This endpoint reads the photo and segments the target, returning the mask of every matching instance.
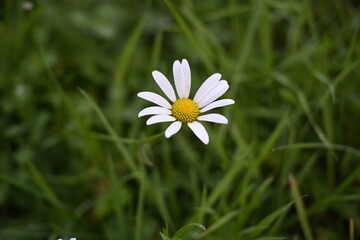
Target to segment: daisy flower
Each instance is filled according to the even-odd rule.
[[[216,100],[220,97],[228,90],[229,86],[227,80],[221,80],[221,74],[217,73],[210,76],[200,87],[192,99],[189,98],[191,85],[191,75],[189,63],[185,58],[182,61],[176,60],[173,65],[173,73],[176,92],[167,78],[160,72],[156,70],[152,72],[152,76],[157,84],[171,102],[171,103],[163,97],[153,92],[139,92],[137,96],[157,105],[146,108],[139,112],[138,117],[152,115],[145,124],[149,125],[162,122],[172,122],[165,132],[165,137],[169,138],[180,130],[183,124],[187,124],[197,137],[205,144],[209,144],[209,137],[207,131],[199,121],[204,121],[222,124],[227,124],[228,120],[225,116],[215,113],[203,114],[215,108],[221,107],[236,103],[231,99],[226,99]]]

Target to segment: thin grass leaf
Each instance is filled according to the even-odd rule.
[[[337,194],[343,193],[341,192],[345,191],[346,187],[352,184],[360,175],[360,166],[358,166],[350,173],[348,175],[341,183],[336,189],[335,192]]]
[[[56,194],[48,183],[44,177],[34,164],[30,161],[26,161],[26,166],[29,171],[30,177],[48,199],[56,206],[62,208],[63,206],[62,202],[61,202]]]
[[[217,183],[216,187],[214,189],[211,193],[208,199],[208,205],[209,207],[213,206],[218,199],[227,191],[232,187],[234,182],[233,180],[242,169],[242,168],[244,164],[242,161],[238,161],[234,162],[232,167],[227,171],[225,175],[221,180],[221,181]]]
[[[313,67],[312,63],[310,61],[306,61],[304,60],[305,65],[314,77],[322,83],[326,85],[328,88],[329,92],[331,96],[332,102],[335,103],[336,101],[335,91],[335,87],[334,85],[326,75]]]
[[[189,229],[196,227],[202,229],[204,231],[206,231],[205,225],[204,227],[202,224],[196,223],[191,223],[189,224],[188,224],[182,227],[178,230],[176,232],[173,236],[172,238],[177,238],[182,236],[185,232],[189,231]]]
[[[239,218],[239,224],[241,227],[243,223],[244,225],[246,221],[249,218],[253,211],[255,211],[256,207],[260,205],[263,199],[264,194],[265,194],[273,180],[273,176],[267,179],[259,186],[255,186],[249,187],[250,183],[247,188],[244,187],[239,195],[243,195],[241,197],[241,202],[242,206],[241,207],[245,206],[246,210],[243,212]],[[255,192],[251,198],[251,202],[245,202],[246,200],[244,196],[249,196],[250,192],[253,192],[254,190]],[[248,189],[248,191],[246,190],[244,189]]]
[[[346,59],[345,66],[348,66],[350,63],[353,56],[356,58],[357,57],[355,53],[357,44],[358,44],[359,31],[358,29],[354,31],[349,46]]]
[[[167,237],[169,234],[169,228],[167,220],[165,216],[164,215],[165,228],[162,229],[162,233],[164,233]]]
[[[353,218],[350,218],[349,223],[349,238],[350,240],[354,240],[355,232],[354,222]]]
[[[315,163],[318,159],[320,154],[317,152],[316,152],[308,159],[306,161],[304,165],[299,172],[297,180],[299,181],[297,182],[301,184],[306,177],[310,174],[311,170]]]
[[[203,18],[207,21],[215,21],[224,19],[240,15],[244,13],[246,13],[252,10],[252,8],[250,4],[243,3],[239,4],[238,2],[231,1],[229,5],[223,8],[216,9],[208,13]]]
[[[156,67],[158,64],[159,58],[161,51],[161,47],[163,42],[163,38],[164,32],[160,30],[156,32],[154,41],[152,49],[151,56],[149,64],[148,72],[152,72]]]
[[[163,240],[172,240],[164,234],[160,232],[161,233],[159,233],[162,239]]]
[[[255,34],[258,29],[259,24],[260,24],[263,17],[265,6],[265,1],[256,1],[253,5],[253,9],[251,17],[246,30],[243,44],[240,52],[235,64],[234,65],[233,75],[236,75],[243,70],[243,68],[251,52],[253,47]],[[234,85],[233,89],[237,88]]]
[[[315,120],[315,118],[312,112],[309,104],[305,94],[304,93],[298,86],[284,75],[280,73],[276,73],[275,72],[274,77],[278,82],[287,87],[293,90],[297,96],[299,102],[302,108],[313,128],[317,134],[320,140],[325,143],[328,144],[330,143],[323,131]]]
[[[21,182],[17,179],[0,173],[0,179],[2,183],[8,183],[14,186],[22,191],[27,193],[31,195],[36,198],[41,199],[45,199],[51,202],[54,200],[50,198],[46,195],[42,193],[44,192],[39,192],[38,190],[31,186],[22,182]]]
[[[277,218],[281,215],[285,213],[294,203],[294,201],[291,202],[281,207],[270,214],[260,221],[258,225],[262,226],[266,226],[267,227],[271,225],[276,219]]]
[[[116,75],[115,83],[118,83],[122,81],[127,72],[132,61],[131,60],[134,55],[135,50],[143,32],[147,22],[148,16],[147,14],[143,14],[133,29],[133,31],[130,36],[119,57],[118,62],[119,70]],[[120,85],[116,86],[120,88]]]
[[[298,187],[297,182],[294,176],[290,174],[289,177],[289,181],[291,193],[294,200],[298,216],[303,232],[305,236],[305,239],[309,240],[313,240],[313,236],[305,209],[300,193]]]
[[[281,146],[273,148],[273,152],[274,151],[289,149],[314,149],[321,148],[337,150],[341,151],[348,152],[358,157],[360,157],[360,150],[356,149],[355,148],[339,144],[327,144],[319,142],[314,142],[310,143],[298,143]]]
[[[206,66],[209,71],[214,68],[214,67],[211,61],[210,62],[209,54],[202,44],[200,43],[193,33],[183,17],[178,10],[174,7],[172,2],[168,0],[164,0],[167,6],[174,17],[183,33],[189,41],[193,46],[194,48],[199,54]]]
[[[197,238],[200,239],[208,235],[219,228],[225,224],[233,218],[237,216],[241,212],[238,210],[234,211],[232,211],[227,214],[219,219],[218,221],[213,224],[204,232],[200,234],[199,234]]]
[[[116,231],[120,232],[121,231],[125,232],[126,230],[127,229],[123,229],[122,223],[123,215],[119,201],[116,197],[120,196],[119,192],[118,192],[120,188],[120,184],[118,180],[117,180],[115,167],[114,165],[114,161],[111,156],[108,156],[107,161],[108,166],[108,170],[112,186],[112,195],[111,193],[112,200],[114,207],[116,215],[117,226]]]
[[[138,44],[145,29],[147,23],[148,15],[146,14],[142,14],[139,19],[132,32],[123,49],[120,53],[117,61],[118,67],[115,73],[114,81],[112,87],[109,89],[110,103],[111,104],[110,109],[112,109],[112,114],[108,117],[112,123],[114,129],[121,131],[123,126],[119,120],[122,118],[122,112],[124,108],[124,98],[123,90],[126,89],[126,83],[123,82],[129,70],[135,56],[136,48]]]
[[[261,48],[264,61],[264,65],[265,69],[269,74],[272,69],[273,65],[273,52],[274,52],[272,48],[273,45],[272,40],[272,26],[271,15],[269,4],[267,1],[264,1],[264,7],[263,19],[262,21],[260,35],[261,33]],[[271,74],[268,75],[271,76]]]
[[[258,226],[253,226],[246,228],[242,230],[241,229],[240,235],[243,236],[250,235],[255,233],[255,235],[264,231],[269,227],[267,226],[262,226],[256,225]]]
[[[116,144],[115,145],[119,151],[123,154],[125,162],[132,170],[132,171],[136,172],[138,171],[137,167],[133,161],[131,155],[127,149],[119,139],[120,139],[116,132],[110,124],[101,110],[88,94],[83,90],[79,88],[79,92],[82,94],[85,99],[95,112],[110,135],[114,140]]]
[[[152,142],[164,136],[164,133],[160,132],[162,133],[155,134],[151,136],[146,137],[139,139],[134,138],[130,138],[116,137],[111,135],[95,132],[89,132],[84,136],[93,138],[104,141],[117,142],[121,142],[127,144],[138,144],[143,143]]]
[[[347,75],[351,73],[360,63],[360,61],[356,60],[358,61],[355,61],[346,65],[345,66],[342,70],[337,76],[333,82],[333,86],[335,87],[339,84],[346,79]],[[329,94],[328,90],[327,92],[326,90],[318,99],[316,107],[316,109],[322,108],[328,98]]]
[[[288,211],[288,210],[294,203],[294,201],[291,202],[279,208],[264,218],[259,222],[257,226],[254,226],[253,232],[252,230],[251,233],[251,238],[254,238],[258,236],[264,231],[269,228],[272,223],[281,215]]]
[[[285,114],[282,119],[277,125],[276,127],[271,134],[267,139],[262,145],[258,152],[258,156],[256,158],[254,162],[246,172],[246,174],[243,181],[243,186],[245,186],[250,183],[251,178],[255,175],[258,170],[259,167],[271,151],[279,137],[280,137],[284,130],[287,126],[289,119],[289,118],[288,114]],[[243,199],[242,203],[244,204],[247,198],[246,194],[243,194],[242,199]]]
[[[219,38],[212,32],[208,29],[197,15],[197,14],[190,10],[190,8],[185,8],[184,13],[188,20],[194,27],[198,37],[199,41],[203,47],[207,49],[208,54],[211,54],[211,60],[215,60],[221,64],[225,67],[229,64],[228,60],[226,56],[225,50],[221,43]]]
[[[143,221],[144,203],[146,187],[146,180],[147,178],[145,170],[144,165],[140,164],[140,168],[139,177],[141,179],[139,182],[140,187],[139,192],[138,201],[136,209],[136,218],[135,235],[135,239],[138,240],[142,239],[143,225]]]

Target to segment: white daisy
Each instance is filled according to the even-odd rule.
[[[205,144],[209,144],[209,136],[203,125],[199,121],[215,122],[221,124],[227,124],[228,120],[225,116],[216,113],[204,114],[206,112],[215,108],[221,107],[236,103],[231,99],[226,99],[216,100],[220,97],[228,90],[229,86],[226,80],[221,80],[221,74],[217,73],[212,75],[200,86],[193,99],[189,99],[191,84],[191,75],[189,63],[185,58],[181,62],[176,60],[173,65],[173,73],[177,96],[176,95],[174,89],[167,78],[160,72],[156,70],[152,72],[152,76],[160,88],[165,94],[172,104],[162,96],[152,92],[141,92],[136,95],[159,106],[154,106],[148,107],[139,112],[138,117],[149,115],[154,115],[147,120],[146,124],[149,125],[162,122],[173,122],[166,130],[164,135],[168,138],[177,133],[180,129],[183,123],[188,125],[197,137]]]

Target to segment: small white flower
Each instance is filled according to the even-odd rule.
[[[141,92],[136,95],[159,106],[154,106],[148,107],[139,112],[138,117],[149,115],[154,115],[147,120],[146,124],[149,125],[162,122],[174,122],[165,130],[165,136],[168,138],[177,133],[180,129],[183,123],[186,123],[198,138],[205,144],[209,144],[209,136],[203,125],[197,121],[204,121],[222,124],[229,123],[226,117],[218,113],[202,114],[215,108],[221,107],[236,103],[231,99],[226,99],[216,100],[220,97],[228,90],[229,86],[226,80],[221,80],[221,74],[217,73],[212,75],[200,86],[193,99],[189,99],[191,84],[191,75],[189,63],[185,58],[181,62],[176,60],[173,65],[173,73],[177,96],[176,95],[174,89],[167,78],[160,72],[155,70],[152,73],[153,78],[160,88],[165,94],[172,104],[162,96],[152,92]]]
[[[76,240],[76,238],[71,238],[68,240]],[[59,239],[57,240],[61,240],[63,239]]]

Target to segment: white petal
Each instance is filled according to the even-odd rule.
[[[137,94],[137,96],[146,100],[154,103],[165,108],[170,109],[171,109],[171,105],[170,104],[166,99],[159,95],[155,93],[151,92],[141,92]]]
[[[194,121],[195,122],[188,123],[188,125],[194,133],[204,144],[208,144],[209,142],[209,137],[207,132],[203,125],[201,123]]]
[[[216,73],[212,75],[200,86],[200,87],[196,93],[193,100],[197,103],[211,91],[218,83],[221,78],[221,74],[217,73]]]
[[[173,70],[174,80],[176,88],[176,90],[178,94],[179,98],[184,98],[185,96],[185,86],[184,75],[182,70],[182,66],[180,62],[181,61],[176,60],[173,65]]]
[[[202,99],[198,102],[197,102],[200,108],[202,108],[207,105],[211,103],[217,99],[221,96],[228,90],[229,86],[226,80],[221,80],[215,88],[210,92]]]
[[[175,122],[174,122],[167,128],[165,132],[165,136],[166,138],[170,138],[173,135],[177,133],[180,129],[182,125],[182,123],[178,121],[177,121]]]
[[[138,117],[140,117],[148,115],[169,115],[171,114],[171,110],[162,107],[152,106],[153,107],[148,107],[144,109],[139,112]]]
[[[233,104],[235,103],[235,101],[231,99],[220,99],[222,100],[215,101],[211,103],[204,107],[205,108],[200,109],[200,113],[201,113],[211,110],[215,108],[221,107]]]
[[[191,73],[189,64],[187,60],[185,59],[183,59],[181,63],[182,67],[183,74],[184,78],[185,86],[185,93],[184,97],[187,98],[188,98],[190,94],[191,84]]]
[[[152,72],[152,75],[154,79],[158,85],[168,98],[173,102],[177,101],[176,100],[176,98],[174,90],[169,81],[161,72],[155,70],[155,71]]]
[[[149,125],[162,122],[171,122],[176,120],[175,118],[169,115],[156,115],[151,117],[147,120],[146,124]]]
[[[226,124],[228,123],[228,119],[224,116],[220,114],[212,113],[210,114],[203,115],[198,117],[197,120],[199,120],[204,121],[217,123],[222,124]]]

